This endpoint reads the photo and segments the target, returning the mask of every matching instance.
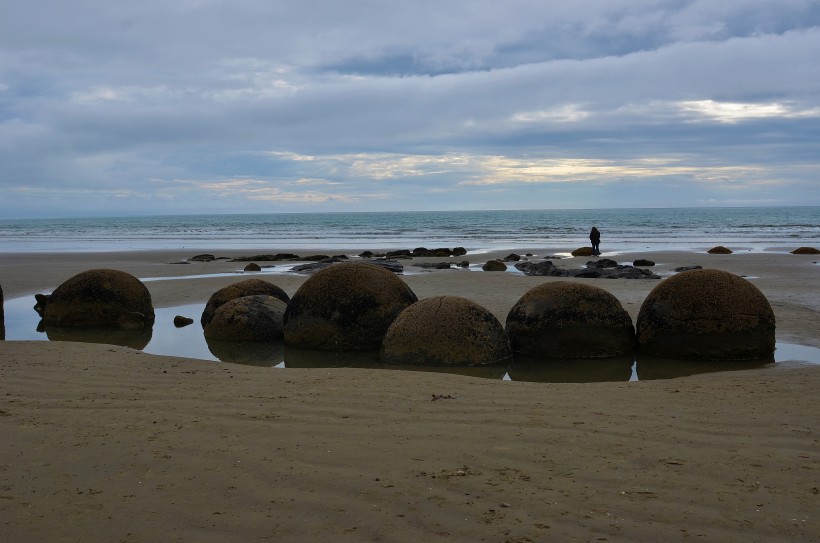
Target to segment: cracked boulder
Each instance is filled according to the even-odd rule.
[[[233,299],[220,306],[204,329],[205,338],[219,340],[239,342],[248,341],[270,341],[282,339],[283,335],[283,316],[288,304],[276,297],[268,295],[252,295]]]
[[[228,286],[221,289],[212,294],[207,303],[201,317],[200,321],[203,328],[209,323],[218,309],[224,304],[232,300],[246,296],[259,295],[268,295],[279,299],[286,304],[290,301],[289,296],[280,287],[262,279],[248,279]]]

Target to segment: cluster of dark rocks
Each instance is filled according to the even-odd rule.
[[[622,265],[610,259],[600,259],[593,261],[588,261],[585,268],[572,269],[556,267],[551,261],[533,262],[528,261],[515,263],[515,267],[526,275],[533,276],[566,277],[595,278],[640,279],[660,279],[660,276],[642,268],[628,265]]]

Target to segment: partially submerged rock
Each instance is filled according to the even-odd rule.
[[[651,291],[640,308],[636,326],[639,352],[669,358],[705,360],[750,360],[770,356],[775,350],[775,317],[769,302],[759,289],[749,281],[728,272],[710,269],[686,271],[664,280]]]
[[[507,267],[505,263],[499,260],[490,260],[483,265],[482,268],[483,271],[493,272],[506,271]]]
[[[287,345],[300,348],[339,351],[378,349],[387,329],[399,313],[418,299],[410,287],[392,272],[373,264],[356,262],[335,264],[316,273],[304,282],[291,300],[284,318],[284,338]]]
[[[401,312],[387,331],[382,344],[381,361],[390,364],[449,366],[478,366],[499,364],[512,356],[509,341],[502,325],[494,315],[476,303],[458,296],[439,296],[418,301]]]
[[[231,300],[245,296],[258,295],[268,295],[273,296],[281,300],[286,304],[290,301],[289,297],[281,288],[274,284],[260,279],[248,279],[228,286],[221,289],[212,294],[207,303],[202,313],[200,321],[203,328],[208,324],[219,307]]]
[[[571,255],[575,257],[582,256],[588,257],[589,256],[594,256],[594,252],[592,247],[583,247],[575,250],[571,252]]]
[[[0,340],[4,340],[5,338],[4,313],[4,301],[2,288],[0,285]]]
[[[555,281],[536,286],[523,295],[509,311],[506,321],[506,328],[513,350],[532,358],[597,358],[621,356],[633,352],[635,345],[635,333],[631,318],[614,295],[603,289],[579,282]]]
[[[150,293],[143,283],[133,276],[123,271],[107,269],[94,269],[77,274],[58,286],[50,296],[42,295],[35,296],[39,305],[35,306],[41,314],[44,324],[48,326],[123,329],[137,330],[151,326],[155,317]]]
[[[205,338],[237,342],[246,341],[266,341],[282,339],[283,335],[283,317],[288,304],[274,296],[264,294],[239,297],[222,304],[215,312],[212,318],[204,328]]]
[[[712,248],[707,251],[710,254],[732,254],[733,251],[726,247],[722,246],[717,246]]]
[[[820,254],[820,250],[816,248],[812,247],[800,247],[790,252],[793,254],[804,254],[813,255]]]

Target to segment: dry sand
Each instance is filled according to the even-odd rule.
[[[341,369],[277,370],[147,355],[126,348],[74,343],[0,341],[0,524],[5,541],[491,541],[820,541],[820,367],[787,364],[767,369],[632,383],[562,384],[511,382],[418,372]],[[659,272],[694,263],[749,276],[771,301],[778,321],[778,339],[818,347],[820,323],[817,257],[782,254],[737,254],[647,253]],[[113,267],[146,278],[237,270],[237,263],[170,264],[193,254],[152,252],[94,255],[2,255],[0,279],[6,299],[50,290],[73,274],[90,268]],[[487,307],[501,319],[526,290],[548,279],[498,273],[446,270],[404,277],[420,298],[446,293],[463,295]],[[205,301],[213,291],[241,277],[147,282],[157,307]],[[656,281],[588,279],[616,295],[633,317]],[[293,295],[304,277],[285,275],[266,277]],[[579,266],[588,259],[559,260],[559,266]],[[634,255],[619,255],[617,261],[631,261]]]

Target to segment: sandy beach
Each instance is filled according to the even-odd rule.
[[[0,524],[8,541],[502,541],[820,541],[820,367],[791,363],[763,369],[631,383],[554,384],[499,381],[421,372],[341,369],[276,370],[150,355],[122,347],[76,343],[0,341],[0,470]],[[776,315],[778,340],[820,348],[819,257],[791,254],[776,252],[717,255],[684,251],[613,255],[621,263],[644,257],[655,261],[657,274],[696,264],[748,277],[768,298]],[[0,282],[6,299],[49,291],[79,271],[113,267],[143,278],[230,274],[245,265],[223,261],[177,264],[194,255],[189,250],[90,254],[5,254],[0,262]],[[402,277],[420,298],[454,293],[480,303],[503,322],[509,309],[527,290],[552,278],[460,270],[416,271],[404,260],[408,274]],[[157,308],[205,301],[215,290],[244,278],[234,275],[146,282]],[[573,279],[602,287],[616,295],[634,320],[642,302],[659,280]],[[284,274],[264,276],[292,296],[307,276]],[[556,260],[557,266],[580,267],[588,257]],[[475,264],[510,253],[464,256]],[[550,250],[521,248],[517,254],[553,255]],[[249,251],[212,251],[218,256],[246,256]],[[289,252],[312,254],[325,252],[315,249]]]

